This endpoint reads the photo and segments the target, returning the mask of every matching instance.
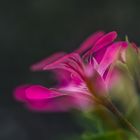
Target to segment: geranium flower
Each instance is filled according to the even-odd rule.
[[[52,70],[56,75],[59,82],[59,86],[49,89],[40,85],[26,85],[18,87],[15,90],[14,95],[16,99],[22,102],[29,108],[33,110],[42,111],[66,111],[74,108],[78,109],[85,110],[92,108],[97,101],[99,96],[106,96],[109,89],[112,85],[111,83],[115,82],[118,76],[118,72],[114,67],[114,62],[119,60],[123,62],[125,55],[125,51],[128,45],[128,43],[124,41],[119,41],[115,42],[116,36],[117,38],[117,33],[113,31],[107,34],[103,32],[98,32],[92,35],[81,45],[79,49],[69,54],[63,53],[57,53],[50,57],[30,67],[34,71],[43,70]]]

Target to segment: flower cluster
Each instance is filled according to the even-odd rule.
[[[98,97],[106,96],[108,92],[117,81],[119,77],[119,71],[115,67],[115,62],[118,61],[125,63],[125,57],[126,51],[128,47],[128,42],[124,41],[115,41],[117,37],[117,33],[114,31],[106,34],[103,32],[99,32],[95,33],[90,36],[82,43],[78,49],[73,52],[68,54],[61,52],[54,54],[48,58],[45,59],[40,62],[35,64],[31,66],[31,71],[39,71],[52,70],[56,76],[59,82],[58,86],[54,88],[47,88],[40,85],[23,85],[16,88],[14,92],[14,95],[17,100],[24,103],[29,109],[39,111],[67,111],[71,109],[77,109],[84,110],[92,108],[97,101]],[[137,48],[133,43],[131,46],[135,51]]]

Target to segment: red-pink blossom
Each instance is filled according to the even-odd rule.
[[[53,70],[54,74],[56,74],[59,85],[54,88],[47,88],[40,85],[26,85],[18,87],[15,90],[14,95],[17,100],[22,102],[29,108],[33,110],[42,111],[66,111],[74,108],[83,110],[92,108],[95,102],[93,99],[94,93],[91,92],[88,85],[90,80],[91,87],[92,85],[96,94],[102,94],[98,96],[106,96],[107,92],[112,85],[111,83],[117,79],[114,77],[118,76],[117,70],[113,69],[113,63],[118,60],[123,61],[125,56],[125,51],[128,45],[128,43],[124,41],[114,41],[117,37],[117,33],[114,31],[107,34],[103,32],[98,32],[92,35],[88,38],[81,44],[80,48],[73,52],[69,54],[63,53],[64,52],[57,53],[48,58],[47,58],[40,62],[31,66],[31,70],[38,71]]]

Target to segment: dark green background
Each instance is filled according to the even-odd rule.
[[[0,140],[58,140],[57,136],[64,134],[70,135],[76,133],[83,131],[78,126],[71,115],[69,113],[61,114],[51,114],[47,113],[41,114],[35,113],[31,113],[13,99],[12,92],[17,85],[25,83],[37,83],[50,86],[54,82],[50,81],[49,73],[31,73],[29,70],[29,66],[33,63],[57,51],[71,51],[79,45],[87,36],[93,32],[100,30],[110,31],[114,30],[118,31],[120,37],[122,40],[127,33],[130,39],[140,44],[140,0],[66,0],[4,0],[0,2]]]

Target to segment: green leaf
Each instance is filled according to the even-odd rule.
[[[131,45],[132,44],[130,44],[127,49],[126,54],[126,63],[128,67],[128,68],[133,76],[140,76],[140,69],[139,71],[140,65],[140,54],[137,52],[136,51]]]
[[[88,113],[90,112],[75,112],[74,117],[75,115],[75,118],[80,126],[82,128],[87,131],[91,131],[97,133],[98,131],[102,131],[102,126],[101,126],[99,117],[98,117],[94,114]]]
[[[127,136],[125,135],[124,131],[120,130],[116,130],[118,131],[109,132],[102,134],[98,134],[98,135],[87,133],[82,136],[82,140],[126,140],[127,139],[128,140]]]

